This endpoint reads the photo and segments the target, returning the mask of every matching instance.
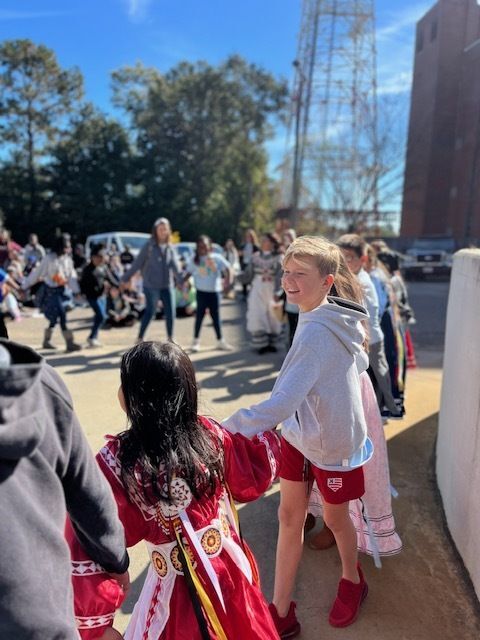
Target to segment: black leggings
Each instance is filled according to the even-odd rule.
[[[8,339],[8,334],[4,319],[4,314],[0,312],[0,337],[3,338]]]
[[[222,339],[221,323],[220,318],[220,308],[221,294],[216,292],[206,292],[197,290],[196,294],[197,298],[197,303],[194,338],[197,339],[199,337],[200,331],[206,310],[209,309],[218,341]]]

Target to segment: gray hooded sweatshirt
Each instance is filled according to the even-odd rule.
[[[78,636],[74,619],[70,553],[64,537],[65,520],[68,512],[80,542],[92,559],[110,572],[123,573],[128,567],[123,528],[118,518],[116,504],[109,486],[99,469],[74,413],[70,396],[58,374],[32,349],[1,339],[0,345],[9,351],[12,364],[0,368],[0,639],[9,640],[76,640]]]
[[[324,304],[309,312],[300,312],[298,325],[293,342],[280,371],[270,398],[247,409],[241,409],[222,423],[230,432],[240,432],[249,437],[283,423],[282,436],[316,466],[328,469],[348,470],[350,459],[362,449],[366,442],[366,426],[362,402],[359,375],[368,368],[368,358],[362,346],[365,336],[361,321],[368,319],[368,313],[362,306],[339,298],[329,297],[329,304]]]

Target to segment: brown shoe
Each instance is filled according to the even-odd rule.
[[[332,547],[336,544],[335,538],[331,530],[324,524],[323,528],[314,536],[307,542],[308,547],[314,550],[325,550]]]

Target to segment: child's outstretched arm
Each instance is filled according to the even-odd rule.
[[[293,416],[300,405],[319,379],[322,372],[321,367],[322,358],[310,344],[308,348],[300,349],[293,354],[288,355],[277,379],[270,398],[247,409],[241,409],[221,423],[231,433],[241,433],[247,437],[251,437],[261,432],[274,428],[289,417]]]
[[[225,480],[234,499],[239,502],[248,502],[257,499],[267,491],[278,476],[280,464],[280,438],[274,431],[268,431],[250,439],[240,434],[231,434],[223,429],[222,433],[225,461]]]

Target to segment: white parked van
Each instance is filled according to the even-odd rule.
[[[102,243],[108,252],[111,248],[112,244],[115,244],[119,253],[123,253],[127,244],[133,256],[136,257],[143,246],[151,236],[147,233],[132,232],[126,231],[115,231],[96,234],[88,236],[85,243],[85,257],[89,260],[92,247]]]

